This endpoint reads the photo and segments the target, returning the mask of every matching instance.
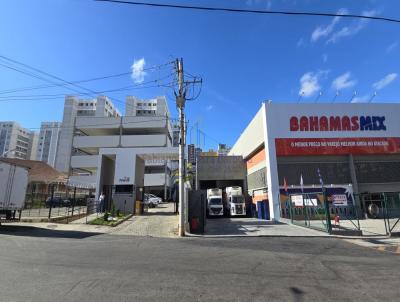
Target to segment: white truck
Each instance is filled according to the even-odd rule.
[[[223,206],[222,195],[222,190],[217,188],[210,188],[212,189],[207,189],[207,212],[209,216],[223,216],[224,212]]]
[[[242,193],[242,188],[239,186],[233,186],[231,187],[226,187],[225,191],[226,193],[226,206],[229,217],[230,216],[246,215],[246,206],[245,199]]]
[[[16,210],[20,210],[24,207],[26,191],[28,183],[28,168],[17,165],[0,160],[0,219],[3,218],[9,219],[14,218],[14,214]]]

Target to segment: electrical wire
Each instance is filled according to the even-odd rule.
[[[89,93],[83,93],[72,88],[67,86],[66,88],[83,95],[94,95],[98,94],[98,93],[90,89],[88,89],[80,85],[74,84],[73,82],[67,81],[57,76],[55,76],[47,72],[41,70],[37,68],[30,66],[29,65],[10,58],[2,55],[0,55],[0,58],[7,61],[11,62],[15,64],[23,66],[29,69],[57,80],[65,83],[65,84],[73,86],[84,90],[88,92]],[[49,82],[53,84],[58,84],[51,81],[42,77],[23,70],[2,64],[0,64],[1,65],[5,67],[9,68],[40,79],[44,81]],[[109,97],[109,99],[119,103],[125,104],[125,102]],[[169,62],[164,64],[164,65],[168,65],[172,63],[171,62]]]
[[[43,85],[42,85],[27,87],[12,89],[0,91],[0,94],[4,94],[16,92],[32,90],[48,88],[57,87],[62,87],[68,85],[70,85],[66,83],[62,83],[64,84]],[[121,77],[127,75],[129,75],[133,72],[129,71],[131,72],[127,72],[121,73],[105,76],[86,79],[84,80],[72,81],[74,84],[90,82],[95,81],[112,78]],[[159,70],[166,66],[172,65],[170,64],[174,62],[168,62],[168,63],[157,65],[152,66],[147,68],[144,68],[143,71],[147,71],[156,69]]]
[[[140,6],[157,7],[163,8],[184,9],[196,10],[209,11],[215,11],[235,13],[265,14],[276,15],[299,16],[326,17],[340,17],[349,18],[366,19],[373,20],[390,22],[395,23],[400,23],[400,19],[384,17],[372,16],[353,14],[345,14],[327,13],[315,12],[297,11],[299,12],[291,11],[283,11],[261,10],[241,9],[218,7],[192,6],[188,5],[166,4],[157,3],[149,2],[127,1],[119,0],[93,0],[99,2],[106,2],[120,4],[124,4]]]
[[[164,84],[158,82],[160,82],[171,77],[170,75],[163,78],[150,81],[135,85],[131,85],[118,88],[100,91],[96,91],[96,94],[101,94],[109,92],[114,92],[125,91],[129,90],[146,88],[163,87],[167,87],[171,88],[176,82],[171,82]],[[47,95],[44,94],[40,95],[18,95],[4,96],[0,96],[0,101],[5,100],[40,100],[44,98],[50,99],[55,98],[65,97],[65,94],[51,94]],[[83,93],[79,94],[75,94],[74,96],[84,96],[91,95],[88,93]],[[157,84],[149,86],[143,86],[149,84],[153,83]]]
[[[127,122],[123,122],[123,126],[125,124],[134,124],[145,123],[149,122],[166,121],[177,122],[179,118],[174,118],[162,116],[161,115],[155,116],[154,115],[151,117],[163,117],[160,119],[150,119],[138,121]],[[62,126],[43,127],[44,130],[49,129],[72,129],[79,130],[80,128],[91,127],[99,126],[99,122],[95,124],[79,124],[79,126]],[[109,123],[101,123],[101,126],[118,126],[120,125],[120,121],[115,121],[117,122]],[[33,130],[39,130],[43,128],[39,127],[24,127],[24,129]],[[123,118],[138,117],[143,117],[141,116],[124,116]],[[81,116],[79,117],[86,118],[91,118],[88,116]],[[116,119],[122,119],[120,118],[122,117],[114,117]],[[113,118],[113,117],[100,117],[103,118]]]

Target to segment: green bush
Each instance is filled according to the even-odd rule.
[[[109,214],[107,211],[104,215],[104,221],[108,221],[109,215]]]

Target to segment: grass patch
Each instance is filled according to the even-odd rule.
[[[88,223],[88,224],[95,225],[97,225],[114,226],[120,223],[123,220],[131,216],[131,214],[123,215],[125,214],[120,214],[117,216],[116,214],[115,220],[106,220],[105,217],[110,217],[109,213],[107,216],[107,214],[98,217],[95,219],[89,222]]]

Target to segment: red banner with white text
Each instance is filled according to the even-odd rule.
[[[276,151],[277,156],[306,155],[333,155],[356,154],[393,154],[400,153],[400,137],[384,137],[374,138],[368,137],[366,138],[279,138],[275,139]]]

